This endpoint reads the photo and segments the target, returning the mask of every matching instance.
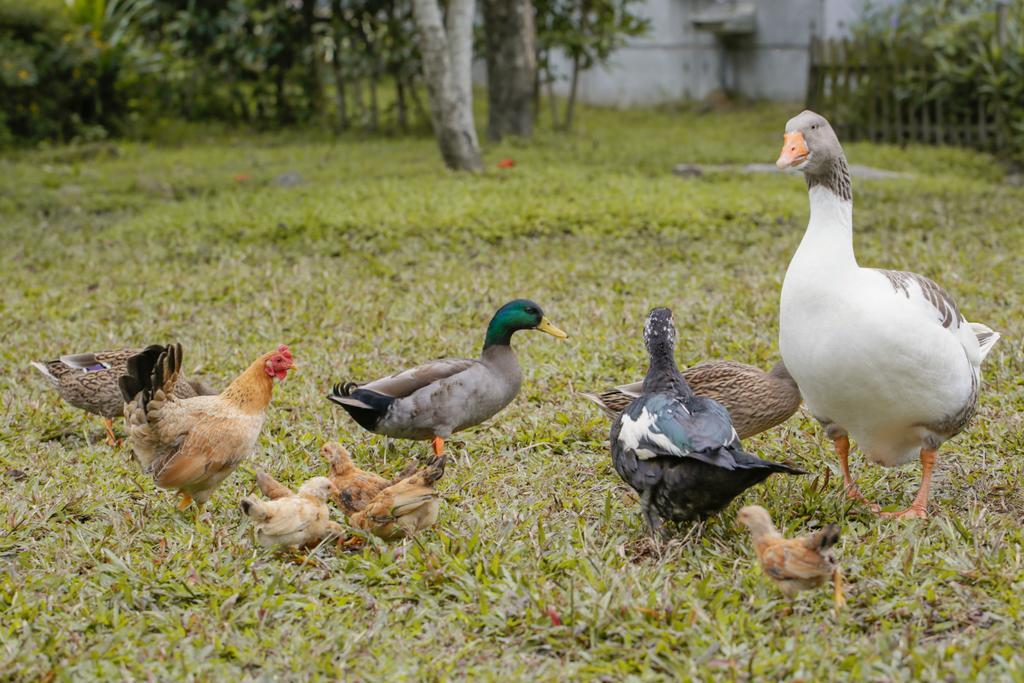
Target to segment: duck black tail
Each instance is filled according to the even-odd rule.
[[[375,427],[387,413],[394,398],[371,390],[361,388],[353,382],[349,382],[342,384],[336,384],[327,399],[345,409],[349,414],[360,426],[369,431],[374,431]]]
[[[799,468],[783,463],[779,463],[768,461],[763,461],[770,471],[784,473],[794,475],[803,475],[808,474],[808,472]]]
[[[426,484],[431,485],[440,479],[444,474],[447,457],[447,453],[434,457],[423,470],[423,476]]]
[[[767,470],[771,472],[779,472],[788,474],[799,475],[807,474],[807,472],[796,467],[787,464],[764,460],[746,452],[738,449],[733,449],[732,454],[735,460],[737,469],[760,469]]]

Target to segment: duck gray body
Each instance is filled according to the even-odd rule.
[[[512,335],[519,330],[535,329],[559,338],[568,336],[545,318],[539,306],[532,301],[520,299],[508,303],[497,311],[489,324],[482,353],[478,359],[447,359],[435,360],[391,376],[361,384],[352,383],[338,384],[327,398],[347,411],[360,426],[372,432],[396,438],[434,441],[435,455],[440,455],[444,440],[454,433],[482,423],[504,409],[518,394],[522,381],[519,363],[510,345]]]
[[[521,370],[515,353],[510,346],[493,346],[484,350],[479,359],[444,359],[425,364],[397,375],[363,385],[360,389],[394,396],[394,400],[372,431],[390,437],[429,441],[436,436],[447,438],[452,434],[484,422],[505,408],[519,392],[522,380]]]

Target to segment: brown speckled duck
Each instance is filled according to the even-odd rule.
[[[126,372],[128,359],[142,351],[136,348],[123,348],[114,350],[68,355],[46,362],[33,361],[31,365],[39,371],[67,402],[76,407],[104,418],[108,438],[107,443],[113,446],[117,443],[113,431],[113,418],[123,416],[124,400],[118,385],[118,378]],[[200,395],[210,395],[218,393],[199,381],[179,381],[173,392],[178,396],[184,398]]]
[[[719,360],[702,362],[681,372],[695,394],[713,399],[727,408],[739,438],[745,439],[781,424],[799,410],[801,395],[796,383],[782,362],[777,362],[767,373],[753,366],[733,361]],[[606,390],[598,394],[586,393],[582,395],[597,404],[614,420],[642,391],[643,381]]]

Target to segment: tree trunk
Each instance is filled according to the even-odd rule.
[[[549,72],[546,76],[547,99],[548,99],[551,121],[552,130],[558,130],[560,125],[558,119],[558,109],[557,102],[554,90],[554,78]]]
[[[444,163],[453,170],[480,171],[483,166],[473,119],[471,74],[474,0],[451,0],[448,7],[447,30],[442,21],[438,0],[413,0],[413,14],[418,29],[432,122]]]
[[[367,110],[365,100],[365,96],[363,80],[362,76],[359,76],[354,79],[353,86],[353,100],[354,118],[357,124],[365,127],[366,123],[366,114]]]
[[[534,14],[531,0],[482,0],[487,70],[488,104],[488,136],[495,141],[506,135],[529,137],[532,133],[536,60]]]
[[[323,79],[321,75],[321,56],[317,41],[317,37],[315,25],[317,21],[314,8],[314,2],[310,0],[302,3],[302,12],[303,23],[306,33],[307,46],[310,51],[310,55],[305,76],[305,87],[309,109],[313,115],[319,117],[323,112]]]
[[[394,77],[396,88],[396,106],[397,126],[400,131],[405,132],[408,126],[407,120],[407,106],[404,83],[400,72],[396,72]]]
[[[370,119],[369,126],[372,131],[376,132],[379,128],[379,112],[378,89],[378,74],[376,64],[371,69],[369,77],[370,107]]]
[[[537,63],[537,67],[534,71],[533,94],[533,115],[535,124],[540,114],[541,102],[541,76],[542,70],[540,66],[541,61],[538,58]]]
[[[341,49],[341,41],[335,38],[335,47],[332,64],[335,87],[335,95],[338,118],[338,122],[341,130],[349,129],[350,124],[347,104],[345,75],[342,62]]]
[[[431,121],[431,118],[423,104],[419,92],[419,86],[415,78],[411,78],[406,83],[406,88],[408,92],[417,116],[421,120],[427,122]]]
[[[571,80],[563,127],[564,132],[570,132],[572,127],[575,103],[577,94],[578,80],[580,69],[579,56],[573,56]]]
[[[291,108],[287,99],[285,83],[285,70],[283,66],[279,65],[275,71],[275,106],[278,125],[286,125],[292,123],[293,120]]]

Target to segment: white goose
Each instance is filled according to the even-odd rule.
[[[984,325],[966,321],[952,297],[935,282],[915,273],[864,268],[857,264],[852,242],[852,190],[846,159],[835,133],[825,118],[807,110],[787,122],[783,148],[776,166],[803,171],[809,190],[810,218],[807,230],[788,268],[781,293],[780,322],[780,350],[786,366],[796,380],[808,408],[823,425],[838,454],[848,497],[864,500],[849,472],[849,435],[855,439],[870,460],[889,467],[905,464],[919,454],[923,469],[921,486],[911,506],[892,517],[926,517],[931,475],[939,445],[966,428],[977,406],[981,363],[1000,336]]]

